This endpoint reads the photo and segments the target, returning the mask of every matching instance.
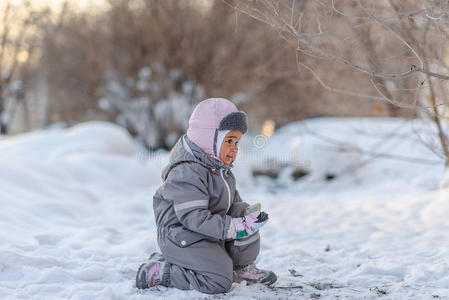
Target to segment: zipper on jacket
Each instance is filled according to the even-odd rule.
[[[227,182],[223,176],[223,171],[224,170],[220,169],[220,174],[225,184],[228,191],[228,206],[226,212],[227,213],[230,208],[231,204],[231,194],[229,186]]]

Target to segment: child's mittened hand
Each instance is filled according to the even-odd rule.
[[[231,223],[229,229],[227,233],[227,239],[238,239],[246,237],[253,234],[268,221],[268,214],[259,211],[255,211],[246,216],[238,218],[232,218]]]
[[[268,222],[268,214],[264,212],[257,211],[252,213],[242,218],[244,218],[246,222],[245,223],[246,227],[245,230],[249,235],[254,233],[255,232],[261,227]]]

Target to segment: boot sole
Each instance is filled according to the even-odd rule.
[[[272,272],[270,272],[266,279],[263,281],[255,281],[243,279],[237,276],[234,276],[233,281],[233,282],[237,283],[241,283],[242,281],[246,281],[247,285],[251,285],[259,283],[264,285],[269,286],[273,284],[277,281],[277,276]]]
[[[273,284],[277,281],[277,276],[272,272],[270,272],[267,278],[264,282],[260,282],[263,284],[267,286],[269,286]]]

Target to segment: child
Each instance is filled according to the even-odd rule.
[[[142,289],[160,285],[186,290],[194,289],[204,293],[223,293],[229,291],[233,282],[261,283],[267,285],[272,284],[278,279],[273,272],[259,269],[255,266],[254,262],[259,252],[260,240],[258,229],[268,221],[268,215],[257,210],[260,205],[252,206],[256,210],[245,215],[245,210],[249,205],[242,201],[236,188],[235,178],[230,170],[237,154],[239,140],[247,130],[246,114],[237,110],[236,106],[228,100],[220,98],[211,98],[203,101],[197,105],[190,118],[188,131],[177,143],[171,151],[169,163],[162,172],[163,184],[156,192],[153,199],[153,205],[157,227],[158,241],[162,254],[153,253],[147,263],[141,265],[136,275],[136,287]]]

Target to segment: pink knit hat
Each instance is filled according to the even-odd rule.
[[[195,108],[189,120],[189,127],[187,131],[187,137],[207,154],[217,159],[219,158],[214,154],[217,153],[216,148],[222,146],[217,144],[217,136],[220,131],[239,130],[244,134],[247,130],[247,118],[245,112],[240,112],[234,104],[228,100],[223,98],[210,98],[199,103]]]

